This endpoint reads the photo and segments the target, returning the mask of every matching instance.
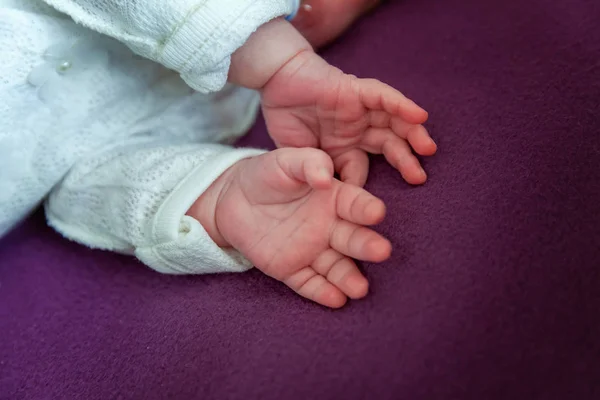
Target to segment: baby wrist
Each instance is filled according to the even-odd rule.
[[[278,18],[263,25],[252,35],[244,45],[233,54],[229,75],[229,82],[252,89],[261,89],[281,69],[299,54],[307,51],[314,52],[311,46],[306,40],[293,26],[282,18]]]

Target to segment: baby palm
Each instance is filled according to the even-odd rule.
[[[333,166],[330,158],[323,152],[313,149],[283,149],[237,163],[230,182],[221,195],[216,215],[217,226],[225,241],[243,254],[259,269],[268,275],[283,282],[303,296],[330,307],[339,307],[345,303],[346,297],[359,298],[365,296],[368,285],[351,258],[377,262],[388,258],[391,246],[387,240],[364,226],[380,222],[386,210],[382,202],[362,189],[333,179]]]
[[[298,55],[284,66],[264,87],[262,93],[263,112],[269,132],[278,147],[317,147],[328,153],[334,160],[335,168],[343,181],[363,186],[366,181],[368,170],[367,153],[382,154],[398,170],[409,183],[417,184],[425,182],[426,176],[412,150],[422,155],[433,155],[437,147],[422,124],[427,118],[427,113],[413,102],[388,85],[373,79],[360,79],[343,73],[312,52],[306,51]]]

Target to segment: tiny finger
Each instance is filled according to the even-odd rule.
[[[301,296],[325,306],[333,308],[340,308],[346,303],[347,299],[346,295],[338,288],[330,282],[323,276],[319,274],[311,267],[305,267],[288,278],[282,281],[289,287]]]
[[[291,148],[276,150],[277,163],[286,175],[294,180],[309,184],[312,187],[316,189],[326,189],[330,187],[333,180],[333,163],[330,157],[322,151],[310,148]]]
[[[410,123],[416,124],[420,124],[426,121],[428,116],[427,112],[413,101],[405,96],[400,92],[392,87],[374,79],[363,79],[360,84],[361,92],[361,99],[363,104],[368,108],[374,110],[383,110],[394,116],[398,116]]]
[[[339,173],[341,181],[355,186],[363,187],[367,181],[369,168],[369,160],[367,154],[362,150],[358,149],[354,149],[340,155],[334,159],[335,170]]]
[[[380,223],[383,219],[385,215],[385,205],[382,200],[374,196],[362,188],[346,184],[341,184],[336,201],[336,211],[339,217],[350,222],[361,225],[374,225]]]
[[[403,177],[408,183],[417,185],[426,182],[427,176],[420,163],[413,153],[407,141],[399,138],[390,138],[383,146],[383,153],[387,161],[399,171]]]
[[[313,268],[320,274],[326,277],[326,279],[334,285],[350,298],[357,299],[364,297],[368,291],[368,281],[359,270],[355,263],[351,259],[332,249],[329,249],[322,253],[313,264]]]
[[[371,229],[343,220],[338,220],[332,232],[330,239],[330,244],[333,249],[349,257],[363,261],[380,262],[385,260],[391,255],[391,245],[389,241]]]
[[[415,152],[423,156],[430,156],[434,154],[437,150],[437,145],[431,137],[426,129],[423,125],[416,125],[407,131],[406,138]]]

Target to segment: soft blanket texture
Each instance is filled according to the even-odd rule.
[[[311,399],[598,399],[600,395],[600,2],[594,0],[551,1],[399,0],[389,2],[364,20],[325,53],[327,60],[356,75],[376,77],[398,87],[431,112],[428,127],[439,144],[440,153],[425,163],[431,180],[423,187],[410,188],[384,160],[375,156],[368,188],[389,204],[389,217],[378,229],[394,242],[394,256],[382,265],[363,265],[372,284],[370,297],[333,312],[303,300],[282,285],[254,271],[239,275],[176,277],[158,275],[129,258],[84,248],[66,241],[46,227],[42,215],[35,215],[0,242],[0,399]],[[243,144],[270,145],[260,121]]]

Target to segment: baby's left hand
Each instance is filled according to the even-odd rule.
[[[367,153],[383,154],[389,163],[397,169],[408,183],[421,184],[425,182],[426,175],[412,151],[424,156],[433,155],[438,147],[421,124],[428,118],[425,111],[392,87],[373,79],[360,79],[342,72],[311,51],[304,51],[296,56],[275,74],[262,89],[263,112],[269,133],[278,147],[313,147],[322,149],[331,156],[342,181],[360,186],[366,183],[369,166]]]

